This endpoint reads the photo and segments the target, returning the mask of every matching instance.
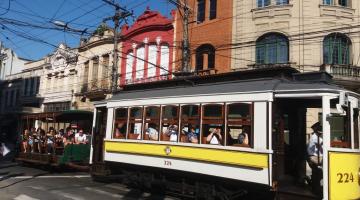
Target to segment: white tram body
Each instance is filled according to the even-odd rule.
[[[297,106],[301,106],[307,109],[315,107],[319,110],[319,118],[323,127],[323,162],[321,167],[323,172],[322,192],[321,196],[325,199],[336,199],[340,196],[355,199],[360,198],[360,180],[359,117],[353,113],[359,111],[359,95],[323,81],[303,80],[301,74],[297,80],[293,75],[289,78],[267,78],[188,84],[194,80],[185,80],[183,85],[129,90],[120,92],[107,101],[97,104],[94,113],[101,107],[107,107],[106,128],[103,151],[103,162],[107,162],[154,168],[173,171],[178,174],[185,172],[213,177],[217,177],[265,186],[275,191],[280,181],[279,174],[287,170],[282,170],[279,166],[281,156],[277,156],[277,152],[282,152],[274,146],[282,145],[273,143],[277,141],[276,131],[278,124],[276,110],[283,107],[283,113],[296,108],[286,105],[288,101]],[[344,116],[349,120],[346,139],[346,148],[333,146],[329,118],[334,115]],[[169,118],[165,118],[167,106],[171,106],[175,117],[172,121],[179,127],[176,140],[172,142],[161,136],[170,123]],[[186,125],[197,122],[198,126],[198,143],[184,142],[181,132]],[[219,126],[222,134],[221,142],[217,145],[208,144],[206,137],[208,131],[213,130],[211,126]],[[248,145],[234,144],[243,126],[249,126]],[[144,135],[150,123],[155,123],[159,136],[156,141]],[[198,109],[198,118],[191,122],[190,116],[182,117],[190,105]],[[123,136],[115,136],[115,124],[121,124],[126,127]],[[339,173],[351,174],[353,179],[341,184],[339,182]],[[137,120],[131,108],[135,108],[143,114]],[[127,114],[117,119],[117,109],[122,109]],[[156,116],[149,114],[148,109],[152,108]],[[340,166],[339,162],[346,162]],[[306,152],[306,148],[301,150]]]

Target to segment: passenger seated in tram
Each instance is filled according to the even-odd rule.
[[[29,145],[30,137],[31,137],[29,133],[29,130],[25,129],[23,134],[22,137],[22,147],[24,151],[24,153],[27,153],[30,147]]]
[[[75,143],[78,144],[86,144],[88,143],[87,136],[84,132],[83,129],[80,129],[78,133],[76,134],[75,135]]]
[[[47,153],[49,153],[47,154],[54,153],[54,151],[55,145],[54,147],[55,139],[55,134],[56,134],[54,129],[50,129],[50,132],[46,135],[46,139]]]
[[[121,138],[121,139],[125,138],[126,134],[126,127],[125,122],[120,122],[116,124],[115,132],[114,137],[117,138]]]
[[[74,135],[73,131],[69,128],[68,129],[67,127],[66,132],[64,136],[63,141],[64,147],[68,145],[69,144],[73,144],[75,142],[74,139]]]
[[[176,125],[169,125],[166,130],[163,134],[165,134],[169,137],[169,141],[173,142],[177,142],[178,134],[178,126]]]
[[[159,137],[159,135],[157,129],[157,125],[153,123],[149,123],[148,127],[145,131],[145,134],[148,135],[149,140],[155,140],[157,141]]]
[[[38,130],[37,132],[35,128],[31,128],[31,131],[33,139],[32,152],[40,152],[39,148],[40,138],[40,134]]]
[[[38,128],[37,132],[39,136],[38,148],[39,152],[40,153],[44,153],[46,148],[46,135],[44,130],[40,128]]]
[[[199,129],[195,129],[195,128],[191,126],[189,127],[185,127],[182,129],[182,133],[185,138],[182,142],[186,142],[198,144],[199,140],[198,139]]]
[[[221,133],[221,129],[217,127],[215,128],[210,128],[209,130],[209,134],[206,138],[206,142],[210,144],[219,145],[223,144],[222,143],[223,138],[222,137]]]
[[[60,129],[55,136],[55,143],[56,147],[63,147],[63,141],[64,129]]]

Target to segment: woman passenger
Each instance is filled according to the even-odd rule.
[[[29,138],[30,140],[29,130],[25,129],[23,134],[22,137],[22,146],[24,150],[24,153],[28,153],[27,152],[29,148]]]
[[[171,142],[177,142],[178,132],[178,126],[176,125],[170,125],[167,129],[164,134],[167,134],[165,135],[169,136]]]
[[[55,137],[55,133],[54,129],[51,129],[49,133],[47,135],[46,140],[47,152],[48,154],[53,153],[54,153],[54,147]]]
[[[62,129],[61,128],[55,136],[55,146],[58,147],[62,147],[63,145],[63,140],[64,130]]]
[[[147,134],[150,140],[155,140],[157,141],[159,137],[157,136],[159,135],[157,129],[157,125],[153,123],[150,123],[148,128],[146,129],[145,134]]]
[[[120,122],[122,123],[118,123],[115,129],[115,138],[125,138],[126,130],[125,122]]]
[[[197,145],[198,141],[198,137],[194,128],[195,127],[191,127],[189,132],[187,133],[187,137],[189,141],[189,142],[194,143],[196,143]]]
[[[39,138],[38,147],[39,153],[44,153],[43,150],[45,150],[46,146],[46,136],[45,131],[39,128],[37,132],[38,132]]]
[[[73,144],[74,142],[74,135],[71,129],[70,128],[66,131],[63,141],[64,147],[68,145],[69,144]]]

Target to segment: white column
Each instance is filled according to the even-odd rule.
[[[329,190],[328,189],[329,182],[328,171],[328,151],[330,147],[330,124],[328,120],[327,119],[330,115],[330,101],[331,97],[329,96],[323,96],[322,99],[322,116],[323,136],[323,199],[329,199],[328,194]]]
[[[114,112],[114,108],[108,108],[107,119],[106,137],[104,138],[108,139],[111,139],[113,123]]]
[[[97,111],[96,106],[93,111],[93,119],[91,133],[92,137],[91,135],[91,140],[93,140],[95,139],[94,130],[95,132],[96,120],[97,116],[95,115],[97,115]],[[89,164],[92,164],[93,162],[93,142],[91,141],[91,146],[90,153]]]
[[[354,138],[355,140],[354,135],[354,117],[353,119],[354,115],[353,116],[354,112],[354,104],[352,101],[350,104],[350,113],[347,114],[350,114],[350,133],[351,137],[350,135],[351,141],[350,139],[351,144],[351,148],[354,149],[354,144],[355,146],[354,140],[355,142]],[[360,174],[359,175],[360,177]]]

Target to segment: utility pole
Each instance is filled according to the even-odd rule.
[[[182,52],[183,56],[182,63],[183,68],[182,71],[186,73],[189,72],[190,72],[190,52],[189,35],[188,28],[190,11],[187,5],[187,0],[184,0],[183,10],[184,14],[183,21],[183,39]],[[179,2],[181,1],[179,0],[178,0]]]
[[[177,73],[179,77],[186,76],[190,74],[190,52],[189,33],[188,28],[190,12],[190,8],[188,7],[187,0],[183,0],[183,4],[180,0],[167,0],[171,3],[178,7],[178,9],[180,13],[182,9],[183,15],[182,21],[183,23],[183,30],[182,49],[182,65],[181,72]]]
[[[113,31],[114,37],[114,47],[113,52],[114,50],[113,59],[113,63],[111,75],[112,79],[111,84],[111,90],[113,94],[117,91],[118,87],[118,80],[119,76],[118,71],[118,33],[119,35],[118,29],[120,25],[120,20],[132,15],[132,12],[129,11],[119,5],[119,4],[109,0],[102,0],[105,2],[115,7],[115,13],[113,16],[103,19],[103,22],[110,20],[114,21],[114,27]]]

